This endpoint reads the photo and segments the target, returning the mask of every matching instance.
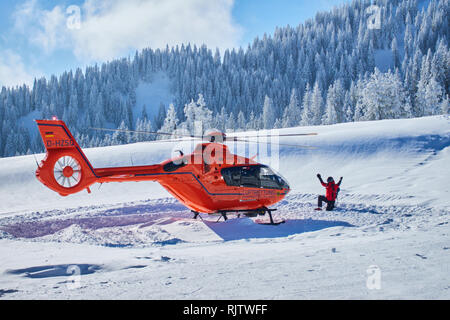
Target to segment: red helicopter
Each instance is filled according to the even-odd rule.
[[[204,142],[198,144],[192,154],[184,155],[181,151],[179,156],[154,165],[125,167],[101,168],[93,167],[63,121],[55,119],[53,120],[36,120],[42,138],[46,149],[46,155],[36,170],[36,178],[47,187],[64,197],[85,190],[90,193],[90,186],[95,183],[153,181],[157,181],[171,194],[194,213],[194,219],[198,217],[199,213],[218,214],[226,220],[229,213],[252,217],[269,214],[270,224],[275,225],[271,212],[277,210],[267,208],[282,200],[291,190],[287,181],[269,167],[251,159],[232,154],[223,142],[230,141],[247,141],[236,137],[230,137],[219,131],[214,131],[203,137],[188,136],[192,138],[203,138]],[[291,134],[283,136],[317,135],[316,134]]]

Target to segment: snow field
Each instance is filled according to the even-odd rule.
[[[318,136],[303,139],[283,138],[279,142],[317,146],[315,150],[281,147],[279,171],[289,182],[293,191],[276,206],[275,219],[285,219],[286,223],[275,227],[256,224],[254,220],[268,218],[232,218],[224,223],[216,223],[217,217],[202,216],[203,220],[193,220],[189,211],[171,197],[156,183],[107,184],[92,188],[92,194],[83,193],[63,198],[42,186],[34,176],[35,164],[32,156],[0,159],[0,299],[95,299],[100,298],[125,299],[450,299],[450,284],[448,280],[450,260],[449,190],[450,124],[448,117],[441,116],[416,119],[353,123],[330,126],[284,129],[280,133],[319,132]],[[134,164],[159,162],[169,157],[172,146],[140,143],[132,145],[85,150],[87,155],[95,167],[129,165],[131,155]],[[325,192],[315,176],[319,172],[324,176],[344,177],[336,211],[314,211],[317,195]],[[71,266],[77,266],[81,276],[73,278]],[[375,265],[379,273],[371,273]]]

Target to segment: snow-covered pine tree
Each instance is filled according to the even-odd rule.
[[[130,130],[129,129],[123,120],[118,128],[119,131],[115,131],[112,136],[112,144],[115,145],[120,145],[129,143],[131,139],[131,134],[126,130]]]
[[[272,102],[272,100],[266,95],[265,97],[262,116],[263,124],[264,129],[272,129],[274,125],[276,119],[275,118],[275,111]]]
[[[207,108],[207,107],[203,94],[199,94],[198,96],[196,112],[195,121],[200,122],[203,132],[200,133],[203,134],[206,130],[211,129],[213,125],[213,121],[212,116],[213,114],[211,110]]]
[[[313,125],[314,123],[314,112],[312,108],[312,100],[311,102],[312,93],[309,84],[307,84],[305,92],[303,99],[303,104],[302,111],[303,109],[301,123],[302,126],[306,126]]]
[[[249,118],[249,120],[246,127],[247,131],[259,130],[258,120],[257,119],[253,111],[251,111]]]
[[[449,112],[449,96],[445,97],[447,98],[444,98],[441,104],[441,110],[442,114],[448,114]]]
[[[208,129],[212,128],[213,123],[212,118],[212,111],[206,107],[206,103],[202,94],[199,94],[199,97],[197,101],[192,100],[189,104],[185,105],[184,112],[186,120],[179,126],[191,134],[196,134],[200,135]]]
[[[225,129],[225,131],[230,132],[234,132],[236,129],[236,120],[233,112],[231,112],[226,122]]]
[[[329,125],[342,122],[343,120],[344,101],[345,95],[343,86],[341,81],[338,79],[335,83],[330,86],[327,93],[327,97],[325,111],[324,115],[322,119],[322,124]]]
[[[164,122],[161,128],[158,132],[170,133],[174,133],[178,128],[178,124],[179,122],[175,108],[174,104],[170,104],[168,109],[166,115]],[[159,140],[167,138],[167,136],[161,135],[157,137]]]
[[[362,82],[359,88],[359,98],[357,102],[357,110],[363,110],[362,115],[359,116],[360,120],[371,120],[394,119],[408,116],[407,111],[410,107],[410,103],[406,92],[397,73],[393,74],[390,70],[388,73],[382,73],[376,68],[375,72],[367,79]]]
[[[326,107],[325,112],[325,113],[322,119],[322,123],[325,125],[329,125],[338,123],[338,116],[336,110],[336,101],[334,96],[333,95],[333,91],[331,86],[329,90],[328,90]]]
[[[350,91],[347,91],[345,94],[343,106],[343,122],[350,122],[354,121],[354,108],[351,100]]]
[[[183,108],[185,118],[186,120],[179,126],[186,130],[192,134],[194,129],[195,117],[196,113],[195,110],[197,106],[196,102],[192,99],[189,103],[185,105],[184,110]]]
[[[153,131],[152,129],[151,122],[146,118],[142,119],[138,118],[136,122],[135,128],[135,132],[132,134],[131,139],[131,143],[152,140],[151,137],[154,136],[149,133]]]
[[[324,103],[321,90],[317,81],[314,86],[314,88],[311,95],[311,107],[313,114],[313,125],[320,125],[322,121],[322,119],[324,112]]]
[[[426,84],[425,81],[420,81],[418,86],[418,90],[416,96],[416,104],[419,109],[420,114],[424,116],[435,115],[440,114],[442,111],[441,105],[444,98],[444,91],[440,85],[433,76]]]
[[[95,101],[95,105],[89,106],[88,109],[91,116],[91,121],[94,127],[101,128],[103,127],[106,121],[106,115],[104,107],[104,101],[101,93],[99,93],[97,99],[93,100]]]
[[[278,129],[282,128],[282,120],[279,118],[278,117],[275,121],[274,126],[273,124],[273,129]]]
[[[397,39],[398,38],[394,37],[391,44],[392,57],[393,59],[394,69],[400,68],[401,65],[399,52],[398,50],[398,46]]]
[[[217,130],[221,130],[223,133],[225,130],[226,124],[228,117],[227,115],[224,107],[222,107],[220,113],[216,115],[213,119],[213,127],[219,129]]]
[[[297,94],[297,90],[295,89],[296,88],[292,89],[291,94],[289,105],[285,108],[283,115],[283,117],[281,123],[282,127],[286,128],[289,127],[294,127],[300,125],[301,119],[301,110]]]
[[[238,114],[237,123],[237,131],[244,131],[246,128],[246,120],[243,112],[241,110]]]

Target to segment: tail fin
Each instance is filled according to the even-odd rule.
[[[74,148],[79,147],[77,143],[68,129],[64,121],[60,120],[36,120],[40,133],[47,151],[54,149],[67,148]]]
[[[70,194],[78,192],[89,187],[96,180],[95,171],[75,139],[70,132],[63,120],[36,120],[37,124],[47,152],[47,156],[41,163],[36,172],[37,178],[46,186],[64,196]]]

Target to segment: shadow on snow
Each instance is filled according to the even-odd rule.
[[[83,264],[63,264],[61,265],[56,265],[38,266],[21,269],[10,270],[6,271],[7,274],[20,275],[30,278],[45,278],[60,277],[62,276],[67,277],[73,275],[75,269],[77,270],[75,274],[78,275],[85,275],[94,273],[101,269],[99,265]]]
[[[328,228],[341,226],[346,227],[351,227],[354,225],[341,221],[329,221],[323,220],[301,219],[288,220],[284,223],[276,226],[270,225],[261,225],[248,218],[243,218],[239,219],[233,219],[219,223],[204,221],[209,228],[225,241],[259,238],[276,238],[289,236],[303,233],[316,231]]]

